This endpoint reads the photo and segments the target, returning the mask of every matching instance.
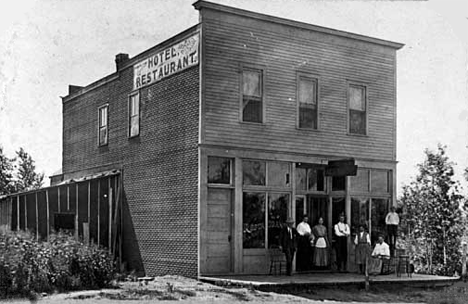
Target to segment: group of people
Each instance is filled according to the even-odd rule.
[[[282,230],[280,236],[280,249],[285,253],[286,261],[287,275],[292,275],[292,262],[296,251],[298,248],[298,267],[305,270],[303,263],[311,263],[317,267],[327,267],[329,263],[330,242],[328,240],[326,227],[323,225],[324,221],[322,217],[319,218],[318,224],[311,228],[308,223],[308,216],[304,216],[303,220],[295,227],[293,218],[287,218],[286,225]],[[377,274],[381,273],[383,260],[389,259],[395,248],[397,229],[399,222],[399,217],[392,206],[386,217],[386,222],[390,247],[384,240],[384,236],[379,234],[378,241],[372,251],[370,236],[364,224],[359,225],[359,230],[354,239],[356,263],[362,275],[365,271],[367,265],[368,274]],[[345,221],[345,214],[340,214],[338,223],[334,224],[336,263],[338,272],[346,272],[347,268],[348,252],[348,239],[351,233],[349,226]],[[308,257],[312,255],[312,262]]]

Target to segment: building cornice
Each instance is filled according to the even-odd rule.
[[[256,19],[289,26],[313,31],[322,33],[356,40],[379,45],[391,48],[398,50],[404,46],[404,44],[400,43],[367,36],[348,32],[329,28],[306,23],[283,18],[273,16],[254,12],[210,2],[199,0],[192,5],[198,10],[208,9]]]

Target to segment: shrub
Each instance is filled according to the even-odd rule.
[[[48,242],[37,242],[30,233],[19,231],[13,232],[0,227],[0,298],[16,295],[21,295],[25,296],[35,292],[50,292],[54,290],[63,291],[82,289],[92,289],[101,288],[109,285],[115,274],[115,266],[112,257],[108,251],[95,245],[88,246],[76,240],[70,235],[61,232],[51,235]]]

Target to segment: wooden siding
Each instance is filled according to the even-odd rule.
[[[220,145],[288,152],[296,152],[327,155],[386,160],[395,160],[396,105],[395,88],[395,50],[389,47],[278,24],[204,9],[202,13],[204,62],[203,71],[204,91],[202,144]],[[239,76],[242,64],[265,66],[265,99],[266,119],[263,124],[242,123],[239,119],[239,101],[240,97]],[[297,128],[296,76],[298,72],[308,73],[319,78],[320,130],[305,130]],[[365,84],[368,92],[368,136],[348,135],[347,89],[349,81]]]

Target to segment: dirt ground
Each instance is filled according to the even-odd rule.
[[[250,288],[241,288],[229,286],[217,286],[178,276],[166,276],[155,278],[145,283],[139,282],[125,282],[117,283],[114,289],[97,290],[45,295],[37,300],[38,303],[51,303],[70,304],[97,303],[101,304],[114,303],[172,303],[176,302],[187,303],[229,303],[238,302],[261,303],[294,303],[325,304],[351,303],[355,304],[364,303],[417,303],[440,304],[468,304],[468,284],[460,282],[448,288],[436,289],[411,288],[407,287],[395,289],[394,285],[374,287],[368,292],[357,287],[328,287],[309,289],[304,288],[283,290],[279,289],[274,292],[265,292],[254,290]],[[30,303],[30,300],[15,300],[9,302],[20,303]]]

